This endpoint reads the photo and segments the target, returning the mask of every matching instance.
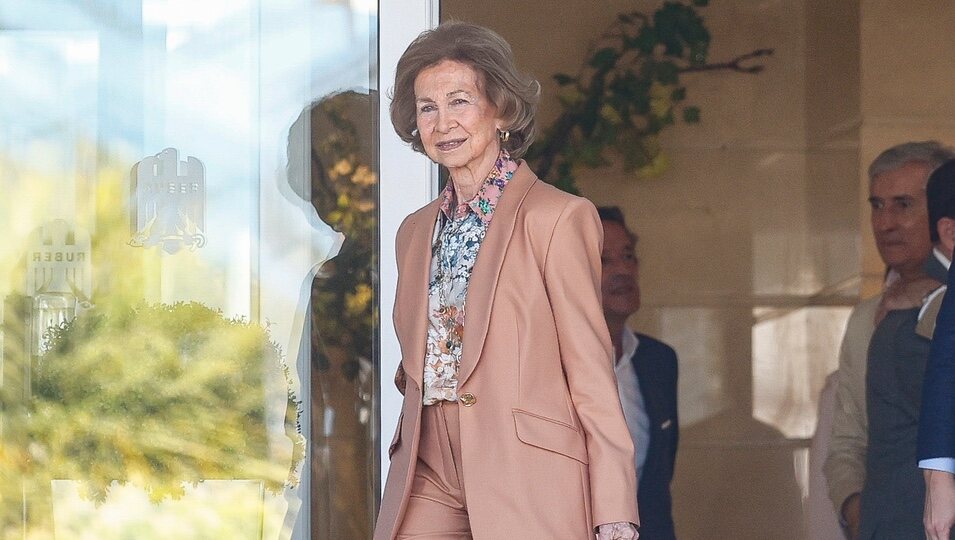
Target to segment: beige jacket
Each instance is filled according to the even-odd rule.
[[[478,256],[469,285],[462,356],[458,376],[462,465],[471,528],[475,540],[515,538],[579,540],[593,537],[593,525],[616,522],[638,522],[633,446],[619,401],[613,369],[612,348],[600,301],[602,227],[593,204],[543,183],[522,163],[502,195]],[[394,317],[406,379],[404,403],[390,451],[391,460],[374,539],[393,539],[407,504],[417,451],[422,407],[422,378],[427,326],[427,289],[433,229],[441,202],[435,201],[405,219],[397,234],[398,281]]]
[[[845,500],[852,494],[861,492],[865,478],[865,465],[868,423],[866,409],[866,389],[865,385],[868,347],[874,328],[874,321],[880,300],[880,295],[860,302],[850,315],[840,350],[838,375],[830,445],[824,468],[829,490],[829,495],[838,515]]]

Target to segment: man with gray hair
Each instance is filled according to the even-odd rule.
[[[872,433],[888,435],[904,422],[894,417],[891,404],[871,399],[873,392],[870,370],[874,364],[880,367],[876,373],[885,374],[888,368],[901,361],[911,361],[908,352],[918,356],[920,343],[907,343],[918,338],[913,329],[922,299],[945,279],[944,267],[932,254],[925,189],[928,176],[937,167],[955,156],[955,152],[934,141],[899,144],[882,152],[869,167],[869,200],[871,207],[871,224],[879,253],[887,268],[885,290],[881,296],[865,300],[853,309],[841,347],[831,444],[824,469],[832,500],[851,540],[859,537],[916,538],[920,536],[893,536],[888,532],[875,532],[874,527],[884,518],[889,531],[900,522],[907,522],[893,510],[914,508],[917,498],[918,514],[914,524],[921,530],[921,496],[918,492],[898,493],[881,478],[879,471],[888,466],[880,452],[886,451],[893,455],[907,449],[907,445],[868,452]],[[875,384],[895,386],[899,383],[882,378]],[[902,355],[897,345],[914,346]],[[906,343],[896,343],[895,338],[904,336]],[[895,387],[886,390],[903,397]],[[912,476],[920,480],[913,463]],[[901,328],[911,323],[912,329]]]

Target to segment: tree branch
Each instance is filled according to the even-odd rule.
[[[749,53],[741,55],[729,61],[725,62],[684,67],[679,70],[681,73],[692,72],[698,72],[720,70],[729,70],[741,73],[756,74],[761,72],[765,67],[761,64],[746,67],[743,62],[761,57],[770,56],[774,53],[774,49],[768,48],[763,49],[758,49]]]

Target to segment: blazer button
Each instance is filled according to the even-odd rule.
[[[461,395],[460,394],[459,399],[460,403],[466,407],[472,406],[476,403],[477,399],[473,394],[469,393],[465,393]]]

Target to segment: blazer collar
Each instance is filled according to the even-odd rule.
[[[466,304],[462,357],[458,373],[458,387],[462,386],[472,373],[482,353],[487,332],[496,289],[506,251],[516,225],[518,213],[529,190],[537,181],[537,177],[522,160],[502,195],[495,210],[494,217],[488,228],[486,235],[481,245],[469,283]]]
[[[506,251],[517,221],[518,212],[528,192],[538,179],[522,160],[498,202],[495,212],[479,251],[469,283],[466,304],[462,358],[458,373],[458,386],[463,385],[473,371],[482,352],[489,325],[491,310],[500,272]],[[428,286],[433,235],[441,204],[441,197],[419,210],[404,259],[402,271],[407,277],[402,284],[404,294],[398,294],[396,301],[406,302],[409,309],[395,310],[403,315],[396,323],[400,335],[409,340],[403,361],[407,375],[422,387],[424,359],[427,348],[428,308]]]

